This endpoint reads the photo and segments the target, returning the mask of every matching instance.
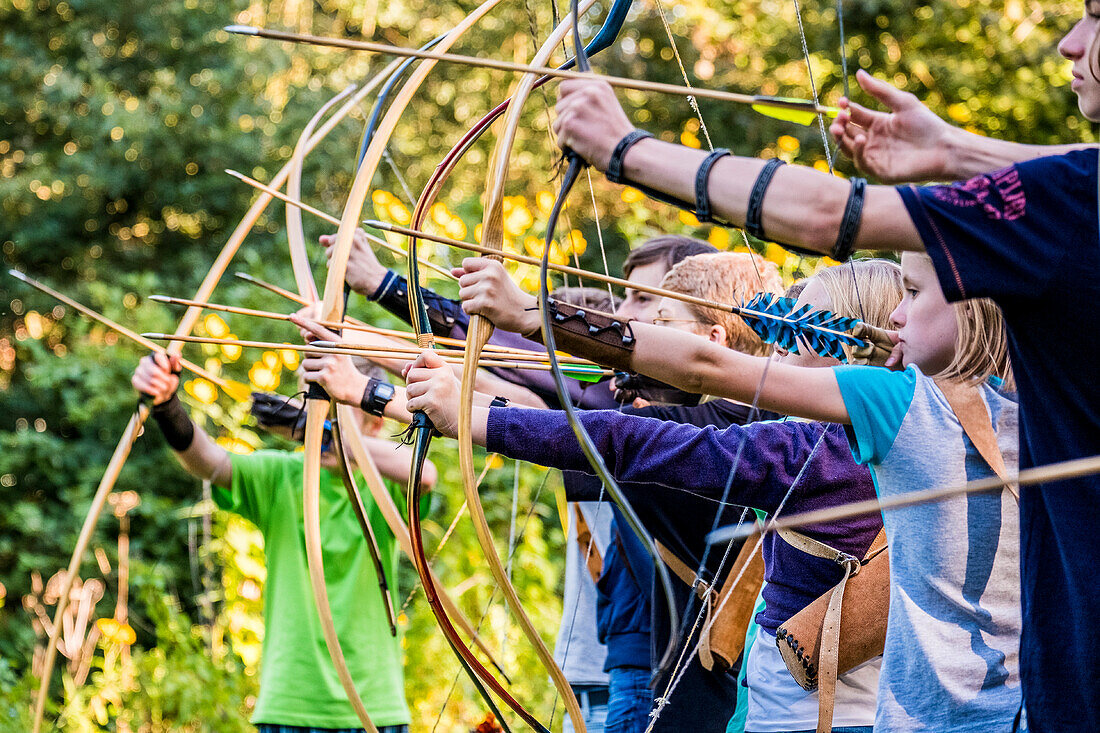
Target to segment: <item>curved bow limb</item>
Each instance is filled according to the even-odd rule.
[[[389,108],[369,146],[356,174],[339,226],[326,280],[320,316],[324,320],[342,320],[342,295],[353,238],[363,206],[369,193],[372,179],[382,158],[383,153],[401,115],[428,74],[436,66],[433,62],[422,64],[414,71]],[[307,533],[314,532],[314,525],[319,519],[317,510],[321,435],[326,411],[325,401],[318,393],[307,397],[306,415],[304,500],[307,526]],[[486,0],[451,31],[439,45],[445,51],[467,30],[498,4],[501,0]],[[499,683],[486,672],[494,687],[494,691],[503,696],[508,694]],[[430,577],[421,573],[421,579],[430,582]],[[466,649],[466,653],[475,661],[472,652]]]
[[[460,466],[466,498],[479,541],[494,577],[501,589],[508,604],[539,658],[548,671],[565,705],[575,730],[584,733],[586,727],[579,704],[565,676],[523,608],[498,555],[477,489],[470,429],[476,373],[481,352],[492,331],[492,323],[474,314],[469,322],[461,388],[458,438]],[[503,201],[511,150],[515,140],[524,104],[539,77],[528,73],[521,79],[508,108],[508,116],[499,136],[491,158],[486,204],[483,220],[483,245],[500,250],[503,246]],[[544,64],[572,27],[574,19],[571,13],[555,28],[533,59],[534,66]],[[581,3],[580,13],[592,6],[592,0]]]
[[[293,271],[300,295],[312,302],[319,300],[308,257],[308,251],[305,244],[301,208],[294,206],[287,206],[285,211],[288,241]],[[287,165],[289,169],[286,184],[286,195],[295,200],[301,200],[301,179],[305,157],[314,130],[328,110],[355,90],[356,86],[352,84],[326,102],[311,118],[300,135],[290,160]]]
[[[117,445],[103,477],[98,486],[68,564],[69,569],[62,581],[58,604],[55,610],[54,629],[61,629],[60,621],[67,608],[69,594],[98,520],[136,439],[141,435],[149,410],[139,408],[127,426]],[[197,291],[194,300],[204,301],[209,298],[245,238],[273,198],[265,193],[254,202],[231,234]],[[351,98],[318,130],[309,143],[310,150],[329,134],[336,126],[358,103],[400,65],[395,59]],[[49,684],[58,654],[55,639],[50,637],[46,646],[41,678],[32,718],[32,733],[39,733],[44,717],[45,702],[49,693]],[[174,332],[178,335],[187,335],[192,331],[201,313],[201,308],[188,308]],[[272,185],[277,188],[283,185],[289,172],[285,165],[272,180]],[[179,355],[182,345],[169,347],[169,353]]]
[[[352,431],[345,431],[344,435],[347,445],[373,499],[394,535],[401,550],[411,561],[415,562],[411,537],[400,511],[385,485],[382,477],[372,460],[360,434]],[[486,644],[480,637],[469,620],[464,616],[450,596],[438,588],[438,579],[431,573],[436,585],[439,602],[461,630],[482,652],[495,669],[510,683],[509,678]],[[353,418],[354,407],[341,404],[336,407],[338,419],[348,425]]]

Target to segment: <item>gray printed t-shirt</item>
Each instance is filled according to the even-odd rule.
[[[891,592],[888,629],[879,686],[875,730],[947,733],[1010,731],[1021,704],[1019,644],[1021,630],[1018,505],[1006,489],[1000,493],[963,496],[935,503],[884,512],[884,522],[890,549]],[[869,464],[881,498],[993,475],[932,380],[912,366],[900,373],[873,367],[839,367],[834,370],[852,424],[849,435],[857,462]],[[988,384],[981,387],[1008,471],[1014,471],[1018,463],[1017,402]]]
[[[608,675],[603,669],[608,649],[597,638],[596,606],[597,590],[587,568],[586,559],[577,540],[577,522],[570,516],[566,546],[566,561],[563,597],[563,615],[553,655],[571,685],[608,685]],[[594,549],[602,557],[606,556],[611,534],[612,509],[608,502],[591,502],[569,502],[570,514],[574,504],[578,505],[593,536]]]

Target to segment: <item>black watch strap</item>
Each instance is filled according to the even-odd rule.
[[[749,199],[745,222],[745,231],[759,239],[767,239],[762,224],[762,206],[766,191],[776,171],[785,162],[775,157],[767,161],[755,180]]]
[[[713,151],[705,157],[697,171],[695,181],[695,214],[700,223],[708,223],[714,221],[710,206],[710,199],[708,191],[710,173],[713,167],[719,159],[730,154],[730,150],[721,148]]]
[[[501,407],[505,407],[509,404],[510,400],[504,397],[497,395],[499,396],[494,396],[490,403],[490,408]]]
[[[360,408],[366,413],[377,416],[383,416],[386,407],[395,395],[395,387],[388,382],[371,377],[368,382],[360,402]]]
[[[628,150],[643,139],[652,138],[652,134],[644,130],[636,129],[622,138],[617,144],[608,163],[606,174],[607,179],[614,183],[623,183],[627,181],[623,175],[623,160]]]

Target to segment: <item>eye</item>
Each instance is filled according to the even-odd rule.
[[[906,288],[905,291],[906,295],[912,298],[916,297],[919,291],[914,288]]]

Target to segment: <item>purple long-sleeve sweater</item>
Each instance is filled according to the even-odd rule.
[[[753,507],[774,514],[780,508],[787,515],[875,497],[869,468],[855,464],[843,426],[790,420],[736,425],[721,429],[680,424],[604,410],[583,411],[579,416],[630,502],[657,504],[663,512],[677,512],[677,498],[682,490],[720,500],[737,455],[741,453],[728,501]],[[486,448],[506,456],[564,470],[591,471],[562,411],[494,407],[489,413]],[[837,583],[842,576],[838,564],[800,552],[771,532],[763,543],[766,585],[763,594],[767,606],[755,619],[769,633]],[[882,527],[880,515],[869,516],[810,527],[804,533],[846,553],[862,558]],[[711,530],[709,524],[697,527],[700,534]]]

